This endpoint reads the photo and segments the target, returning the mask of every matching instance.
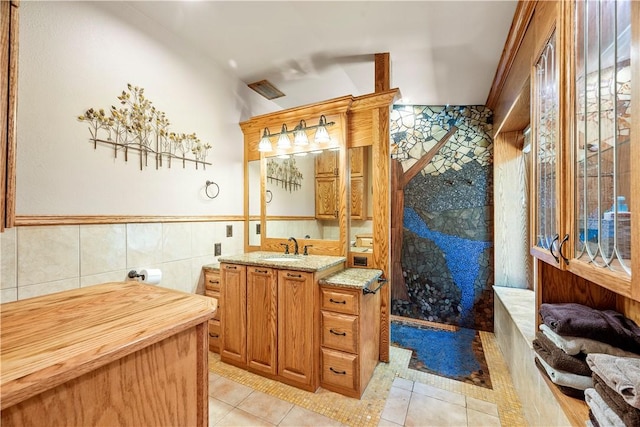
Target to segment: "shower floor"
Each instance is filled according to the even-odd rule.
[[[492,389],[490,374],[486,360],[479,332],[471,329],[443,325],[396,316],[392,316],[391,327],[391,345],[410,350],[412,353],[408,368],[487,388]]]

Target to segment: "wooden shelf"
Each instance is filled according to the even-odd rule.
[[[585,401],[568,396],[562,393],[554,383],[547,377],[541,374],[556,399],[559,403],[571,425],[583,427],[589,418],[589,408]]]

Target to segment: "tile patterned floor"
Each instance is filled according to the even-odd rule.
[[[248,372],[221,362],[217,354],[209,353],[210,378],[209,383],[209,426],[461,426],[465,427],[488,426],[526,426],[521,406],[514,389],[505,363],[499,351],[493,333],[481,332],[481,337],[493,383],[493,390],[414,370],[407,368],[411,352],[391,346],[391,362],[379,364],[369,385],[360,400],[346,397],[321,389],[313,394]]]

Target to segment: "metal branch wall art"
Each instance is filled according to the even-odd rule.
[[[290,191],[299,190],[301,187],[301,183],[303,176],[299,169],[298,169],[294,158],[288,158],[280,162],[275,159],[269,159],[267,163],[267,181],[275,183]]]
[[[117,97],[123,107],[119,109],[112,105],[108,113],[101,109],[90,108],[82,115],[78,116],[78,120],[89,123],[89,130],[95,149],[98,143],[108,144],[114,146],[114,157],[118,158],[118,151],[123,151],[126,162],[130,151],[138,152],[140,169],[148,165],[149,155],[155,162],[156,169],[163,166],[163,161],[170,169],[172,160],[181,161],[184,169],[186,162],[194,162],[197,170],[200,163],[204,167],[212,164],[205,161],[211,147],[210,143],[204,143],[193,133],[187,134],[168,131],[170,123],[164,112],[157,110],[144,95],[144,89],[127,83],[127,91],[123,90],[121,95]]]

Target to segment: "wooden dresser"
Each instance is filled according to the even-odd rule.
[[[216,310],[216,301],[205,297],[132,282],[119,282],[99,285],[3,304],[1,308],[1,362],[0,393],[2,426],[64,425],[69,426],[112,425],[181,425],[208,426],[208,382],[207,323]]]

